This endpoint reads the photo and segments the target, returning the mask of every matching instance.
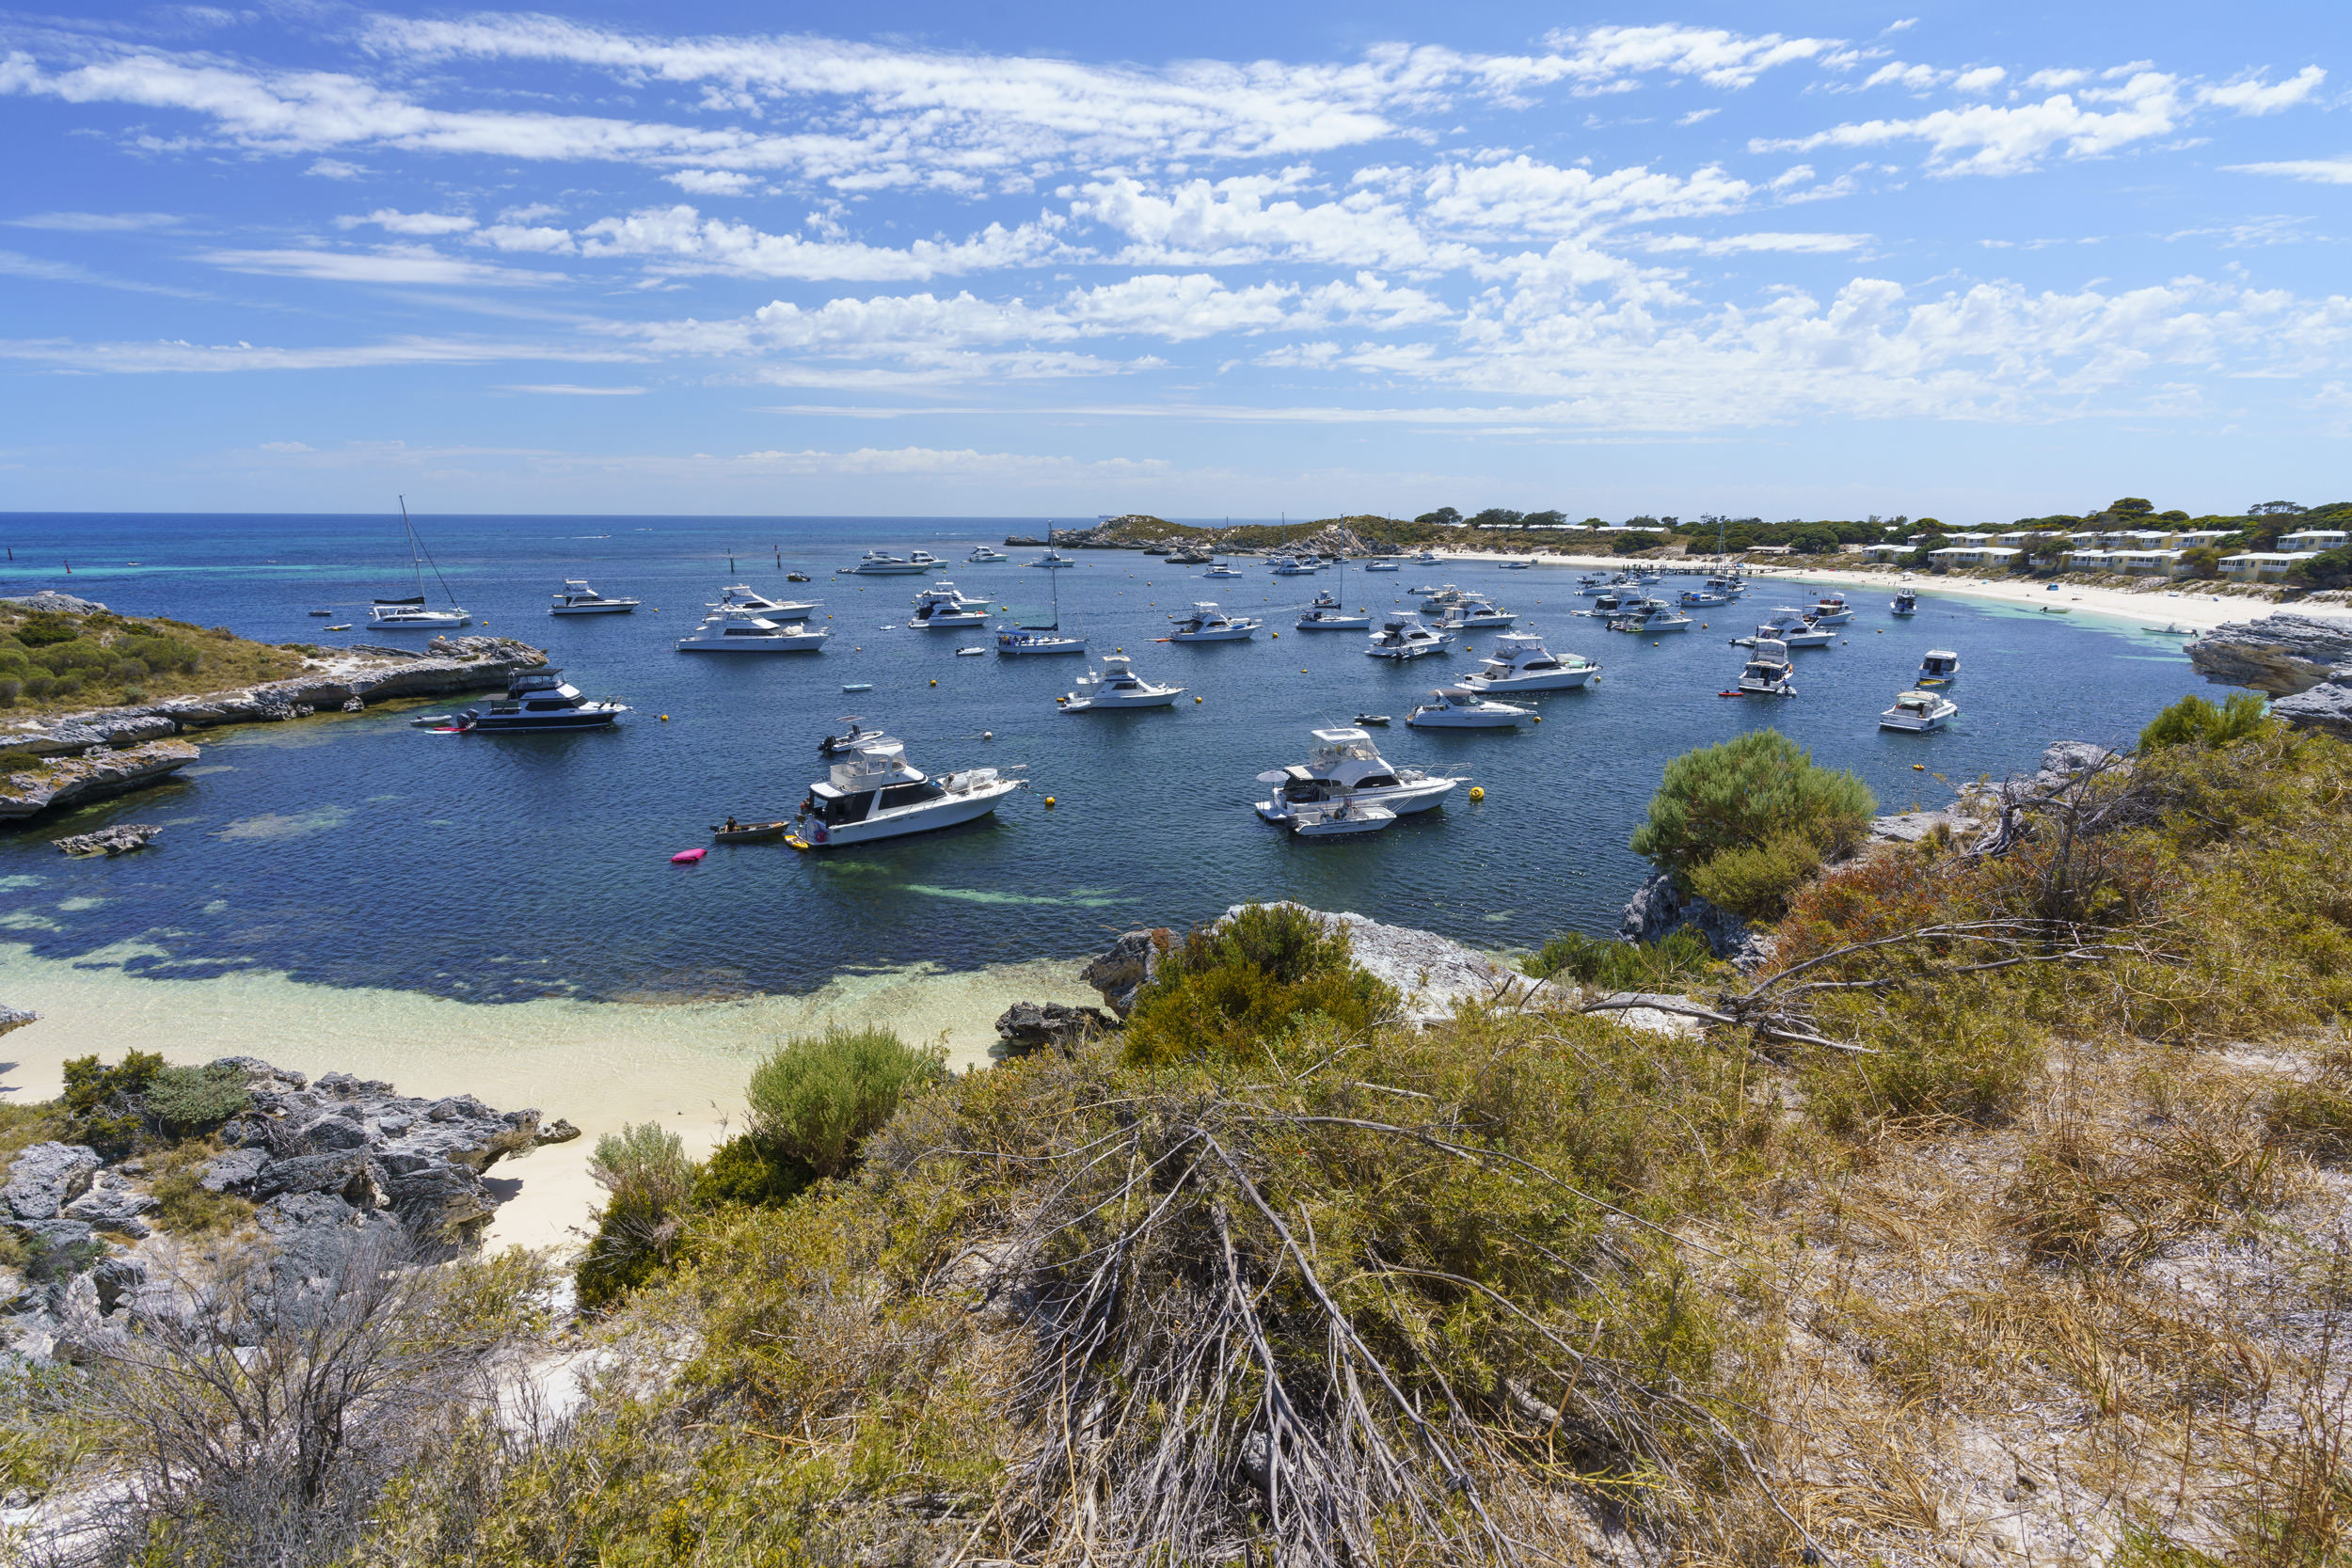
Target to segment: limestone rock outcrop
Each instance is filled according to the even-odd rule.
[[[2344,670],[2328,681],[2272,702],[2268,713],[2297,728],[2320,731],[2345,740],[2352,740],[2352,670]]]
[[[1161,957],[1172,949],[1176,941],[1174,932],[1166,927],[1127,931],[1119,937],[1108,950],[1092,960],[1080,972],[1080,980],[1100,991],[1112,1010],[1123,1020],[1132,1007],[1136,996],[1152,978]]]
[[[1056,1003],[1037,1004],[1023,1002],[1014,1004],[994,1021],[999,1041],[994,1053],[1008,1056],[1024,1055],[1047,1047],[1068,1052],[1089,1037],[1116,1030],[1120,1021],[1098,1008]]]
[[[70,855],[98,854],[111,857],[141,849],[162,832],[160,826],[145,824],[118,824],[87,833],[68,836],[52,841],[55,847]]]
[[[1704,937],[1714,956],[1746,969],[1762,960],[1771,951],[1768,938],[1754,930],[1745,919],[1677,888],[1670,872],[1654,869],[1624,907],[1620,916],[1619,938],[1630,942],[1648,943],[1659,942],[1688,925]]]
[[[198,760],[200,752],[195,745],[181,740],[158,740],[119,751],[103,751],[50,760],[36,769],[0,776],[0,819],[20,819],[52,809],[121,793],[154,784]]]
[[[2334,679],[2352,679],[2352,621],[2281,612],[2252,621],[2227,624],[2186,646],[2193,665],[2209,682],[2255,689],[2276,697],[2290,697]]]

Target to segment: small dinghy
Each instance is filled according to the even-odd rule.
[[[411,727],[429,729],[453,730],[456,722],[456,716],[452,714],[416,716],[409,721]]]
[[[984,657],[989,650],[984,647],[974,646],[956,649],[956,657]]]
[[[790,821],[783,820],[765,823],[735,823],[731,817],[727,824],[713,826],[710,831],[716,843],[752,843],[780,840],[791,826]]]
[[[331,619],[336,611],[330,609],[314,609],[307,613],[311,617],[317,618]]]
[[[1385,830],[1396,821],[1396,814],[1383,806],[1357,802],[1343,796],[1341,800],[1297,805],[1292,809],[1288,824],[1295,836],[1311,838],[1328,838],[1365,835]]]
[[[847,683],[840,689],[846,693],[859,693],[871,691],[873,688],[872,683]]]
[[[787,574],[787,580],[790,582],[808,582],[812,580],[810,575],[795,571]]]
[[[1360,714],[1356,717],[1355,722],[1359,726],[1375,726],[1386,727],[1391,724],[1391,715]]]

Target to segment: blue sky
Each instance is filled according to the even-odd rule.
[[[653,6],[604,2],[542,11],[397,10],[316,3],[0,12],[0,509],[375,510],[397,489],[422,510],[1234,515],[1470,508],[2004,519],[2140,494],[2198,511],[2344,498],[2352,442],[2352,74],[2344,8],[1737,7],[1615,11],[1479,3],[1446,6]]]

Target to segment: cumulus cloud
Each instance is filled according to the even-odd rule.
[[[2098,156],[2173,132],[2186,110],[2178,78],[2162,72],[2141,71],[2117,88],[2087,90],[2080,98],[2061,92],[2038,103],[2006,106],[1980,104],[1935,111],[1917,118],[1849,123],[1802,137],[1755,139],[1750,150],[1808,151],[1826,147],[1865,147],[1915,139],[1928,144],[1931,166],[1947,173],[2012,174],[2033,167],[2056,151],[2074,158]]]
[[[420,236],[439,236],[469,231],[477,226],[470,216],[427,213],[409,214],[384,207],[362,216],[342,216],[336,219],[337,227],[347,230],[366,225],[375,226],[392,233]]]
[[[2327,72],[2316,65],[2305,67],[2289,80],[2274,85],[2254,77],[2200,89],[2200,101],[2255,116],[2275,113],[2306,101],[2325,80]]]
[[[594,221],[577,232],[580,252],[588,257],[641,256],[673,270],[722,272],[756,277],[872,281],[929,279],[935,277],[1037,264],[1057,255],[1060,243],[1048,225],[1034,224],[1009,230],[995,223],[963,241],[917,240],[901,248],[765,232],[747,224],[705,217],[694,207],[681,204]]]

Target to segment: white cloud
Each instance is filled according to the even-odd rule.
[[[475,242],[501,251],[512,252],[570,255],[577,253],[577,245],[572,235],[562,228],[500,223],[484,228],[473,237]]]
[[[2224,166],[2230,171],[2280,176],[2315,183],[2333,184],[2352,184],[2352,153],[2332,158],[2291,160]]]
[[[638,357],[629,352],[596,345],[429,338],[419,336],[369,344],[289,348],[247,343],[208,344],[179,341],[87,342],[65,339],[0,341],[0,357],[82,372],[146,373],[321,370],[416,365],[478,364],[505,360],[606,362]]]
[[[1549,237],[1587,231],[1613,222],[1642,222],[1733,212],[1754,199],[1756,188],[1712,164],[1683,177],[1635,166],[1597,174],[1583,167],[1547,165],[1523,155],[1500,163],[1478,166],[1441,163],[1425,175],[1421,191],[1428,217],[1436,224],[1471,235],[1495,238]]]
[[[739,196],[758,188],[760,182],[753,176],[739,172],[700,169],[676,170],[662,177],[691,194],[709,196]]]
[[[317,450],[301,441],[271,441],[261,443],[258,450],[278,453],[307,453]]]
[[[314,160],[304,171],[309,176],[337,180],[353,180],[365,177],[371,172],[363,166],[344,160],[322,157]]]
[[[2035,90],[2051,91],[2070,88],[2090,80],[2090,72],[2077,69],[2048,69],[2034,72],[2026,79],[2026,87]]]
[[[44,281],[79,284],[123,291],[185,298],[202,297],[186,289],[104,275],[75,262],[30,256],[11,250],[0,249],[0,275]]]
[[[1877,69],[1862,84],[1865,87],[1893,86],[1915,91],[1926,91],[1935,87],[1945,79],[1946,73],[1929,66],[1892,61]]]
[[[377,226],[389,232],[418,236],[437,236],[469,231],[477,226],[470,216],[427,213],[409,214],[384,207],[362,216],[342,216],[336,219],[338,228],[348,230],[364,225]]]
[[[1687,127],[1697,124],[1720,112],[1719,107],[1707,107],[1692,111],[1677,119],[1675,122],[1678,127]]]
[[[1239,176],[1218,182],[1193,180],[1159,192],[1128,176],[1086,184],[1070,206],[1073,219],[1098,223],[1126,236],[1133,243],[1113,259],[1133,264],[1233,265],[1280,259],[1341,265],[1371,265],[1405,270],[1461,266],[1472,258],[1466,246],[1431,243],[1401,208],[1361,188],[1335,201],[1304,203],[1282,195],[1298,184],[1303,169],[1274,176]]]
[[[1589,85],[1615,84],[1651,71],[1695,77],[1711,86],[1729,88],[1747,87],[1768,70],[1799,61],[1821,59],[1836,47],[1836,40],[1806,38],[1789,39],[1778,34],[1744,36],[1723,30],[1669,24],[1632,27],[1610,26],[1548,35],[1547,41],[1557,52],[1554,55],[1528,62],[1528,80],[1575,80]]]
[[[902,248],[880,247],[856,242],[811,241],[796,235],[766,233],[748,225],[703,217],[694,207],[680,204],[593,222],[577,232],[582,255],[644,257],[671,270],[722,272],[755,277],[870,281],[928,279],[935,277],[1036,264],[1055,257],[1060,243],[1046,226],[1026,224],[1009,230],[995,223],[967,241],[918,240]]]
[[[12,227],[70,232],[99,233],[131,232],[167,229],[180,225],[182,219],[174,214],[155,213],[127,213],[106,214],[73,212],[51,212],[4,221]]]
[[[467,285],[532,286],[560,280],[562,274],[518,271],[448,257],[424,246],[402,246],[364,252],[307,249],[227,249],[203,252],[199,259],[230,271],[350,283],[445,286]]]
[[[634,396],[643,394],[648,389],[642,386],[590,386],[563,383],[548,384],[522,384],[501,386],[498,390],[545,395],[574,396]]]
[[[2307,66],[2284,83],[2270,85],[2257,77],[2200,89],[2199,101],[2253,115],[2267,115],[2307,101],[2326,78],[2327,72],[2316,65]]]
[[[1692,252],[1709,255],[1756,253],[1807,254],[1840,254],[1862,248],[1869,243],[1869,235],[1820,232],[1760,231],[1711,238],[1684,235],[1661,235],[1644,241],[1644,248],[1658,253]]]
[[[1947,173],[2010,174],[2031,168],[2056,150],[2075,158],[2102,155],[2173,131],[2185,110],[2177,77],[2142,71],[2117,88],[2085,91],[2082,103],[2063,92],[2038,103],[2014,106],[1974,105],[1955,110],[1941,110],[1912,119],[1882,119],[1843,125],[1804,137],[1752,140],[1751,150],[1811,150],[1823,147],[1858,147],[1917,139],[1929,144],[1931,166]],[[2089,104],[2111,102],[2119,106],[2103,111]]]
[[[1953,80],[1954,89],[1963,95],[1979,96],[1990,93],[2007,78],[2008,72],[2004,68],[1994,65],[1972,69],[1959,73]]]

